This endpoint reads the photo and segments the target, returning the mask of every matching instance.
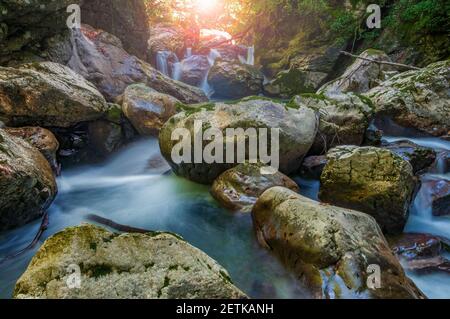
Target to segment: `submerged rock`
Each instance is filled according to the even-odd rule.
[[[433,149],[421,146],[407,140],[383,144],[382,147],[388,149],[392,151],[406,160],[412,165],[414,173],[417,173],[431,166],[435,162],[436,158],[436,153]]]
[[[83,25],[81,29],[73,34],[73,39],[75,51],[68,65],[74,70],[93,83],[106,98],[110,101],[114,101],[118,96],[122,94],[129,85],[137,83],[143,83],[152,88],[162,93],[168,94],[186,103],[195,103],[207,101],[205,94],[198,88],[190,86],[181,82],[172,80],[155,69],[149,64],[127,53],[122,47],[117,45],[116,41],[105,41],[105,38],[109,39],[114,36],[109,35],[104,31],[95,29],[87,25]]]
[[[266,190],[275,186],[283,186],[294,191],[299,192],[299,187],[295,182],[285,175],[279,172],[272,174],[263,174],[261,170],[265,167],[265,165],[245,163],[226,171],[219,176],[214,182],[211,189],[211,194],[220,204],[229,209],[236,211],[249,212],[253,207],[259,196]]]
[[[404,267],[410,271],[422,273],[426,273],[442,271],[450,274],[450,261],[442,255],[445,251],[449,251],[450,245],[449,247],[450,241],[448,239],[427,234],[411,233],[406,233],[392,240],[391,244],[394,252],[400,259]]]
[[[336,146],[343,145],[361,145],[364,140],[366,131],[369,127],[373,111],[370,102],[366,98],[353,94],[337,94],[328,96],[316,94],[306,94],[295,97],[290,103],[310,108],[320,114],[320,121],[319,130],[310,153],[316,155],[324,154],[330,149]]]
[[[406,277],[398,260],[391,251],[379,227],[373,218],[363,213],[316,202],[285,188],[275,187],[266,191],[255,204],[252,214],[258,239],[261,244],[275,253],[281,260],[311,292],[315,298],[394,298],[398,299],[411,298],[424,298],[424,296],[411,280]],[[372,277],[371,269],[374,265],[380,267],[380,287],[373,289],[367,287]]]
[[[339,206],[357,210],[373,216],[384,230],[389,233],[401,233],[407,221],[410,204],[415,187],[415,181],[411,165],[399,156],[388,150],[372,147],[341,146],[330,151],[327,155],[328,160],[321,177],[321,185],[319,197],[322,201]]]
[[[177,113],[177,105],[180,101],[169,95],[161,93],[142,84],[128,86],[123,95],[122,109],[125,115],[137,131],[142,135],[157,135],[164,124],[168,119]]]
[[[300,173],[303,177],[315,179],[320,179],[320,177],[327,162],[327,158],[324,154],[319,156],[309,156],[305,158],[302,164],[300,169]]]
[[[7,126],[15,126],[32,125],[45,126],[68,127],[79,123],[98,119],[104,115],[108,108],[106,101],[93,85],[67,67],[51,62],[24,64],[19,68],[0,68],[0,119],[4,121]]]
[[[196,299],[202,298],[221,299],[246,298],[245,294],[233,285],[227,271],[207,255],[173,234],[166,233],[128,234],[115,234],[94,225],[83,225],[76,227],[67,228],[48,239],[33,258],[28,268],[17,282],[14,292],[14,298],[79,299]],[[70,280],[78,268],[80,272],[80,286],[70,289],[67,283],[77,283]]]
[[[446,179],[441,179],[437,177],[426,177],[422,179],[422,187],[425,189],[430,201],[428,204],[432,207],[432,214],[435,216],[445,216],[450,215],[450,180]]]
[[[237,99],[261,93],[263,81],[264,80],[263,75],[258,69],[250,65],[240,63],[236,61],[229,61],[218,59],[210,70],[208,76],[208,81],[215,91],[214,95],[219,97],[233,99]]]
[[[20,138],[10,135],[0,128],[0,231],[2,231],[23,225],[35,219],[39,218],[42,214],[51,204],[57,192],[57,185],[51,168],[45,157],[35,148]]]
[[[124,144],[125,140],[121,125],[105,120],[100,120],[89,123],[88,127],[89,143],[89,147],[91,152],[94,157],[103,159],[117,150]]]
[[[11,135],[22,138],[40,151],[45,157],[48,161],[52,168],[55,173],[59,173],[59,165],[57,161],[56,154],[59,148],[59,142],[51,131],[40,127],[23,127],[19,128],[5,128],[4,130]]]
[[[435,136],[447,135],[450,130],[450,60],[432,64],[427,67],[417,71],[410,71],[402,73],[384,82],[379,86],[364,94],[371,99],[379,116],[390,116],[399,124],[405,127],[415,128],[422,131]]]
[[[232,104],[228,103],[219,103],[184,107],[184,111],[171,118],[163,127],[160,132],[159,141],[162,154],[177,174],[197,182],[208,184],[212,183],[221,173],[243,162],[237,160],[235,153],[232,161],[227,161],[226,155],[228,150],[233,149],[226,144],[241,143],[252,138],[257,143],[264,139],[260,129],[268,129],[267,134],[268,148],[270,148],[272,136],[271,129],[279,130],[279,142],[278,146],[280,167],[279,171],[285,174],[289,174],[297,170],[301,164],[303,158],[309,150],[317,133],[318,121],[316,113],[311,109],[302,107],[294,108],[267,99],[255,97],[241,100]],[[194,133],[194,125],[196,121],[201,122],[203,131],[207,130],[221,132],[224,138],[224,152],[219,161],[216,160],[210,164],[203,160],[199,163],[194,163],[194,152],[197,148],[202,147],[200,151],[202,155],[211,141],[195,142],[191,137],[198,136],[202,139],[202,132]],[[174,147],[180,143],[179,139],[191,146],[191,150],[185,150],[191,155],[190,162],[182,161],[178,164],[171,158]],[[190,136],[184,136],[172,141],[172,133],[178,129],[187,129]],[[245,146],[245,159],[249,159],[249,147]],[[228,138],[227,129],[237,129]],[[270,149],[264,150],[259,153],[267,151],[268,156],[272,154]],[[277,148],[275,142],[272,147]],[[216,136],[213,141],[219,140]],[[253,129],[255,134],[250,134]]]
[[[357,59],[344,73],[341,77],[328,83],[319,89],[319,93],[326,94],[344,93],[349,92],[360,93],[364,93],[377,86],[383,81],[386,80],[385,72],[390,72],[395,70],[394,67],[384,64],[379,64],[360,59]],[[360,55],[363,58],[368,58],[377,61],[382,61],[389,62],[392,60],[383,51],[368,49]]]

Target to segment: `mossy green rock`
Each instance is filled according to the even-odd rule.
[[[41,126],[69,127],[82,122],[95,120],[103,116],[109,108],[103,97],[91,83],[65,66],[50,62],[37,63],[25,64],[18,68],[6,68],[0,67],[0,119],[10,126],[36,125]]]
[[[385,72],[391,72],[395,71],[395,67],[384,64],[380,64],[361,59],[357,59],[339,78],[328,83],[318,90],[319,93],[344,93],[349,92],[360,93],[364,93],[377,86],[386,79],[385,76]],[[377,61],[391,62],[391,59],[382,51],[371,49],[369,49],[360,54],[361,57]]]
[[[398,260],[391,251],[375,220],[369,215],[359,212],[316,202],[283,187],[275,187],[264,192],[255,205],[252,213],[255,229],[260,243],[277,255],[280,259],[310,291],[313,298],[378,298],[385,299],[424,298],[424,296],[411,280],[407,278]],[[368,286],[370,265],[378,265],[381,271],[380,276],[381,288],[371,290]]]
[[[265,190],[275,186],[282,186],[298,192],[299,188],[297,184],[287,176],[279,172],[272,174],[264,174],[265,165],[260,164],[243,163],[221,174],[213,183],[211,191],[212,196],[222,205],[227,208],[235,211],[250,212],[258,198]]]
[[[291,102],[292,105],[307,107],[320,113],[320,121],[319,130],[310,153],[316,155],[324,154],[330,149],[336,146],[343,145],[360,145],[363,143],[365,134],[369,126],[373,114],[373,110],[370,101],[362,96],[351,93],[345,94],[340,93],[331,95],[317,94],[305,94],[295,97]]]
[[[250,65],[240,63],[236,61],[228,61],[218,59],[210,70],[208,76],[208,81],[215,91],[214,96],[225,98],[234,99],[241,98],[261,93],[264,78],[262,73],[255,67]]]
[[[74,299],[220,299],[246,298],[246,295],[233,285],[226,270],[207,255],[178,237],[167,233],[129,234],[115,234],[96,226],[86,224],[76,227],[67,228],[48,239],[37,252],[24,274],[17,280],[13,298]],[[69,271],[70,267],[77,267],[81,270],[80,279],[80,288],[70,289],[67,283],[73,271]]]
[[[40,217],[45,209],[49,207],[55,197],[57,190],[56,182],[51,168],[47,160],[38,150],[22,139],[11,135],[0,129],[0,231],[15,228]]]
[[[377,114],[389,116],[402,126],[414,128],[435,136],[447,135],[450,130],[450,60],[432,64],[420,70],[404,72],[384,82],[379,86],[364,94],[373,101]]]
[[[240,141],[245,141],[249,140],[249,135],[238,132],[234,135],[227,138],[226,129],[255,129],[260,141],[261,136],[259,128],[268,129],[268,145],[270,145],[270,129],[279,129],[279,153],[280,167],[279,171],[285,174],[290,174],[298,169],[303,158],[309,150],[316,136],[318,124],[318,116],[313,110],[304,107],[292,108],[284,104],[267,99],[255,97],[231,103],[212,103],[204,105],[190,106],[179,106],[185,110],[171,118],[162,128],[159,137],[159,142],[162,154],[177,174],[199,183],[210,184],[223,172],[239,164],[236,159],[228,164],[226,160],[226,145]],[[200,121],[203,126],[203,132],[207,129],[216,129],[222,132],[224,143],[224,157],[221,163],[214,162],[210,164],[203,161],[194,164],[194,121]],[[172,140],[172,133],[177,129],[185,128],[190,131],[192,150],[191,163],[183,162],[179,164],[174,163],[172,159],[172,150],[175,145],[179,144],[179,140]],[[203,141],[202,151],[211,141]],[[246,147],[246,159],[249,159],[248,147]],[[271,154],[269,149],[267,153]]]
[[[164,124],[168,119],[177,113],[177,109],[176,105],[180,103],[180,101],[169,95],[161,93],[142,84],[128,86],[123,95],[122,109],[124,114],[128,119],[136,130],[142,135],[146,136],[151,135],[157,135]]]
[[[328,161],[321,176],[321,185],[319,197],[322,201],[336,205],[364,212],[374,217],[385,232],[392,233],[401,233],[407,221],[409,208],[415,186],[415,181],[411,164],[389,150],[371,147],[340,146],[330,151],[327,155]]]

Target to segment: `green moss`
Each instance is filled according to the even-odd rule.
[[[230,284],[233,284],[232,280],[228,274],[222,270],[221,269],[220,274],[224,281]]]
[[[90,245],[90,249],[91,249],[95,251],[97,250],[97,243],[95,242],[91,242]]]
[[[178,270],[179,266],[180,265],[171,265],[169,268],[170,271],[177,270]]]
[[[203,110],[210,111],[214,110],[216,104],[211,102],[199,104],[193,104],[189,105],[179,102],[178,101],[175,105],[177,112],[185,112],[187,116],[203,111]]]

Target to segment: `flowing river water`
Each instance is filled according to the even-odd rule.
[[[208,187],[196,184],[170,174],[165,174],[166,168],[152,167],[151,160],[160,154],[157,139],[146,139],[134,143],[123,149],[106,162],[95,166],[83,166],[63,171],[62,176],[58,178],[59,193],[50,210],[50,224],[39,244],[33,249],[0,265],[0,298],[11,298],[16,281],[25,270],[32,257],[45,239],[68,226],[73,226],[85,222],[87,214],[96,214],[113,220],[119,223],[152,230],[170,231],[182,235],[188,242],[204,251],[227,269],[236,285],[253,298],[308,298],[309,296],[275,258],[259,246],[253,233],[252,223],[250,214],[236,214],[220,208],[209,194]],[[422,189],[417,196],[405,232],[421,232],[450,237],[450,219],[445,217],[432,217],[429,205],[424,206],[427,189]],[[0,234],[0,257],[8,255],[26,246],[33,238],[41,223],[37,221],[21,228]],[[428,296],[434,298],[450,298],[450,275],[442,273],[420,275],[408,274]],[[297,178],[303,194],[316,200],[319,187],[319,181]],[[418,138],[409,140],[421,145],[450,151],[450,143],[437,139]],[[450,179],[449,174],[439,174],[442,179]],[[386,137],[390,142],[400,138]]]

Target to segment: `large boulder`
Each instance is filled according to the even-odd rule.
[[[235,211],[250,212],[260,195],[266,190],[275,186],[282,186],[298,192],[299,188],[295,182],[285,175],[279,172],[272,174],[264,174],[264,165],[258,164],[244,163],[224,172],[214,182],[211,189],[211,194],[222,206]]]
[[[357,59],[344,73],[343,75],[320,88],[319,93],[344,93],[349,92],[360,93],[364,93],[377,86],[386,79],[385,73],[395,71],[395,67],[384,64],[380,64],[361,59]],[[368,49],[360,55],[363,58],[370,59],[376,61],[380,61],[391,62],[390,58],[382,51],[372,49]]]
[[[393,118],[395,122],[405,127],[415,128],[422,131],[435,136],[447,135],[450,130],[450,60],[432,64],[420,70],[405,72],[395,76],[364,94],[371,99],[374,104],[377,114],[381,116],[389,116]]]
[[[0,231],[2,231],[20,226],[35,219],[40,217],[45,210],[50,206],[57,192],[57,185],[51,168],[48,162],[42,154],[28,143],[21,139],[13,136],[0,129]]]
[[[255,204],[252,214],[255,228],[259,242],[279,257],[282,261],[311,292],[312,296],[316,298],[393,298],[397,299],[410,298],[424,298],[423,294],[405,274],[398,260],[391,251],[379,227],[373,218],[363,213],[334,206],[320,204],[283,187],[275,187],[266,191]],[[370,287],[376,267],[380,270],[379,287]]]
[[[303,52],[290,59],[289,68],[281,71],[270,81],[264,84],[264,90],[266,94],[273,96],[285,98],[289,98],[295,95],[305,93],[315,93],[324,83],[332,72],[338,60],[340,53],[340,48],[326,44],[315,47],[310,47]]]
[[[257,97],[251,97],[238,102],[228,103],[220,102],[194,106],[183,106],[184,110],[173,117],[163,126],[160,133],[159,140],[161,152],[177,174],[197,182],[208,184],[212,183],[221,173],[241,163],[237,161],[236,154],[234,154],[234,160],[228,162],[226,156],[228,150],[232,148],[226,144],[236,144],[235,141],[244,142],[252,138],[260,141],[263,137],[260,129],[268,129],[268,148],[272,138],[271,129],[279,130],[279,144],[272,147],[279,149],[279,170],[287,175],[298,169],[303,158],[309,150],[316,136],[318,124],[318,117],[313,110],[302,107],[292,108],[284,104]],[[212,142],[204,140],[202,145],[189,138],[201,135],[194,133],[194,125],[197,121],[203,125],[203,130],[209,129],[221,132],[224,138],[224,149],[222,163],[215,162],[209,163],[203,160],[199,163],[194,163],[194,153],[196,144],[204,150]],[[172,140],[172,134],[178,129],[188,129],[190,137],[183,137],[183,143],[186,139],[191,147],[192,154],[190,163],[183,161],[178,164],[173,161],[172,154],[174,147],[179,144],[179,140]],[[236,129],[233,135],[227,137],[227,129]],[[249,147],[246,147],[245,159],[249,159]],[[246,129],[252,129],[256,130],[256,136],[251,134]],[[269,149],[266,154],[271,154]]]
[[[129,120],[135,129],[142,135],[157,135],[164,124],[169,118],[177,113],[177,104],[180,103],[177,99],[171,96],[161,93],[142,84],[136,84],[128,87],[123,94],[122,109],[125,115]]]
[[[361,96],[350,93],[348,94],[335,94],[331,95],[317,94],[305,94],[297,96],[290,102],[294,104],[307,107],[317,111],[320,115],[320,121],[319,130],[312,148],[310,152],[315,155],[325,154],[330,149],[336,146],[343,145],[361,145],[364,140],[366,132],[370,124],[373,112],[372,106],[369,100]]]
[[[77,72],[93,83],[104,96],[110,101],[114,101],[129,85],[137,83],[143,83],[159,92],[171,95],[186,103],[195,103],[207,101],[205,94],[198,88],[193,87],[178,81],[175,81],[164,75],[155,69],[149,64],[129,54],[122,48],[118,39],[104,31],[95,29],[87,25],[83,25],[80,30],[75,30],[73,36],[74,45],[75,49],[72,57],[68,65]]]
[[[59,166],[57,161],[56,154],[59,148],[59,143],[54,134],[50,131],[46,129],[39,127],[21,127],[19,128],[5,128],[4,130],[11,135],[22,138],[40,151],[49,162],[54,172],[59,173]]]
[[[147,10],[145,2],[141,0],[84,0],[81,9],[82,22],[99,29],[102,29],[117,36],[122,42],[126,51],[144,60],[147,55],[147,41],[150,35],[149,24],[149,20],[147,14]]]
[[[220,299],[246,298],[245,294],[233,285],[227,271],[207,255],[175,235],[167,233],[127,234],[116,234],[99,227],[91,225],[82,225],[77,227],[67,228],[48,239],[36,254],[25,272],[17,282],[14,292],[14,298],[77,299]],[[79,288],[70,289],[68,283],[77,284],[76,280],[70,280],[76,273],[79,268]]]
[[[340,146],[330,151],[327,155],[328,161],[321,176],[321,185],[319,197],[322,201],[339,206],[364,212],[374,217],[380,225],[383,230],[389,233],[397,233],[402,232],[408,217],[409,208],[415,187],[415,181],[411,164],[389,150],[372,147]]]
[[[0,4],[0,65],[15,64],[22,62],[36,61],[44,59],[48,60],[49,56],[45,56],[47,47],[53,42],[63,42],[67,40],[68,30],[66,21],[70,13],[66,12],[69,5],[74,4],[80,4],[80,0],[29,1],[15,0],[2,0]],[[64,49],[70,52],[70,46]]]
[[[6,125],[13,126],[29,125],[67,127],[72,126],[80,122],[95,120],[103,116],[108,107],[104,98],[91,83],[65,66],[50,62],[25,64],[18,68],[6,68],[0,67],[0,119],[4,121]]]
[[[262,73],[258,69],[253,66],[235,61],[230,61],[218,59],[210,70],[208,76],[208,81],[214,90],[214,96],[231,99],[235,99],[258,94],[262,91],[262,87],[264,78]]]

